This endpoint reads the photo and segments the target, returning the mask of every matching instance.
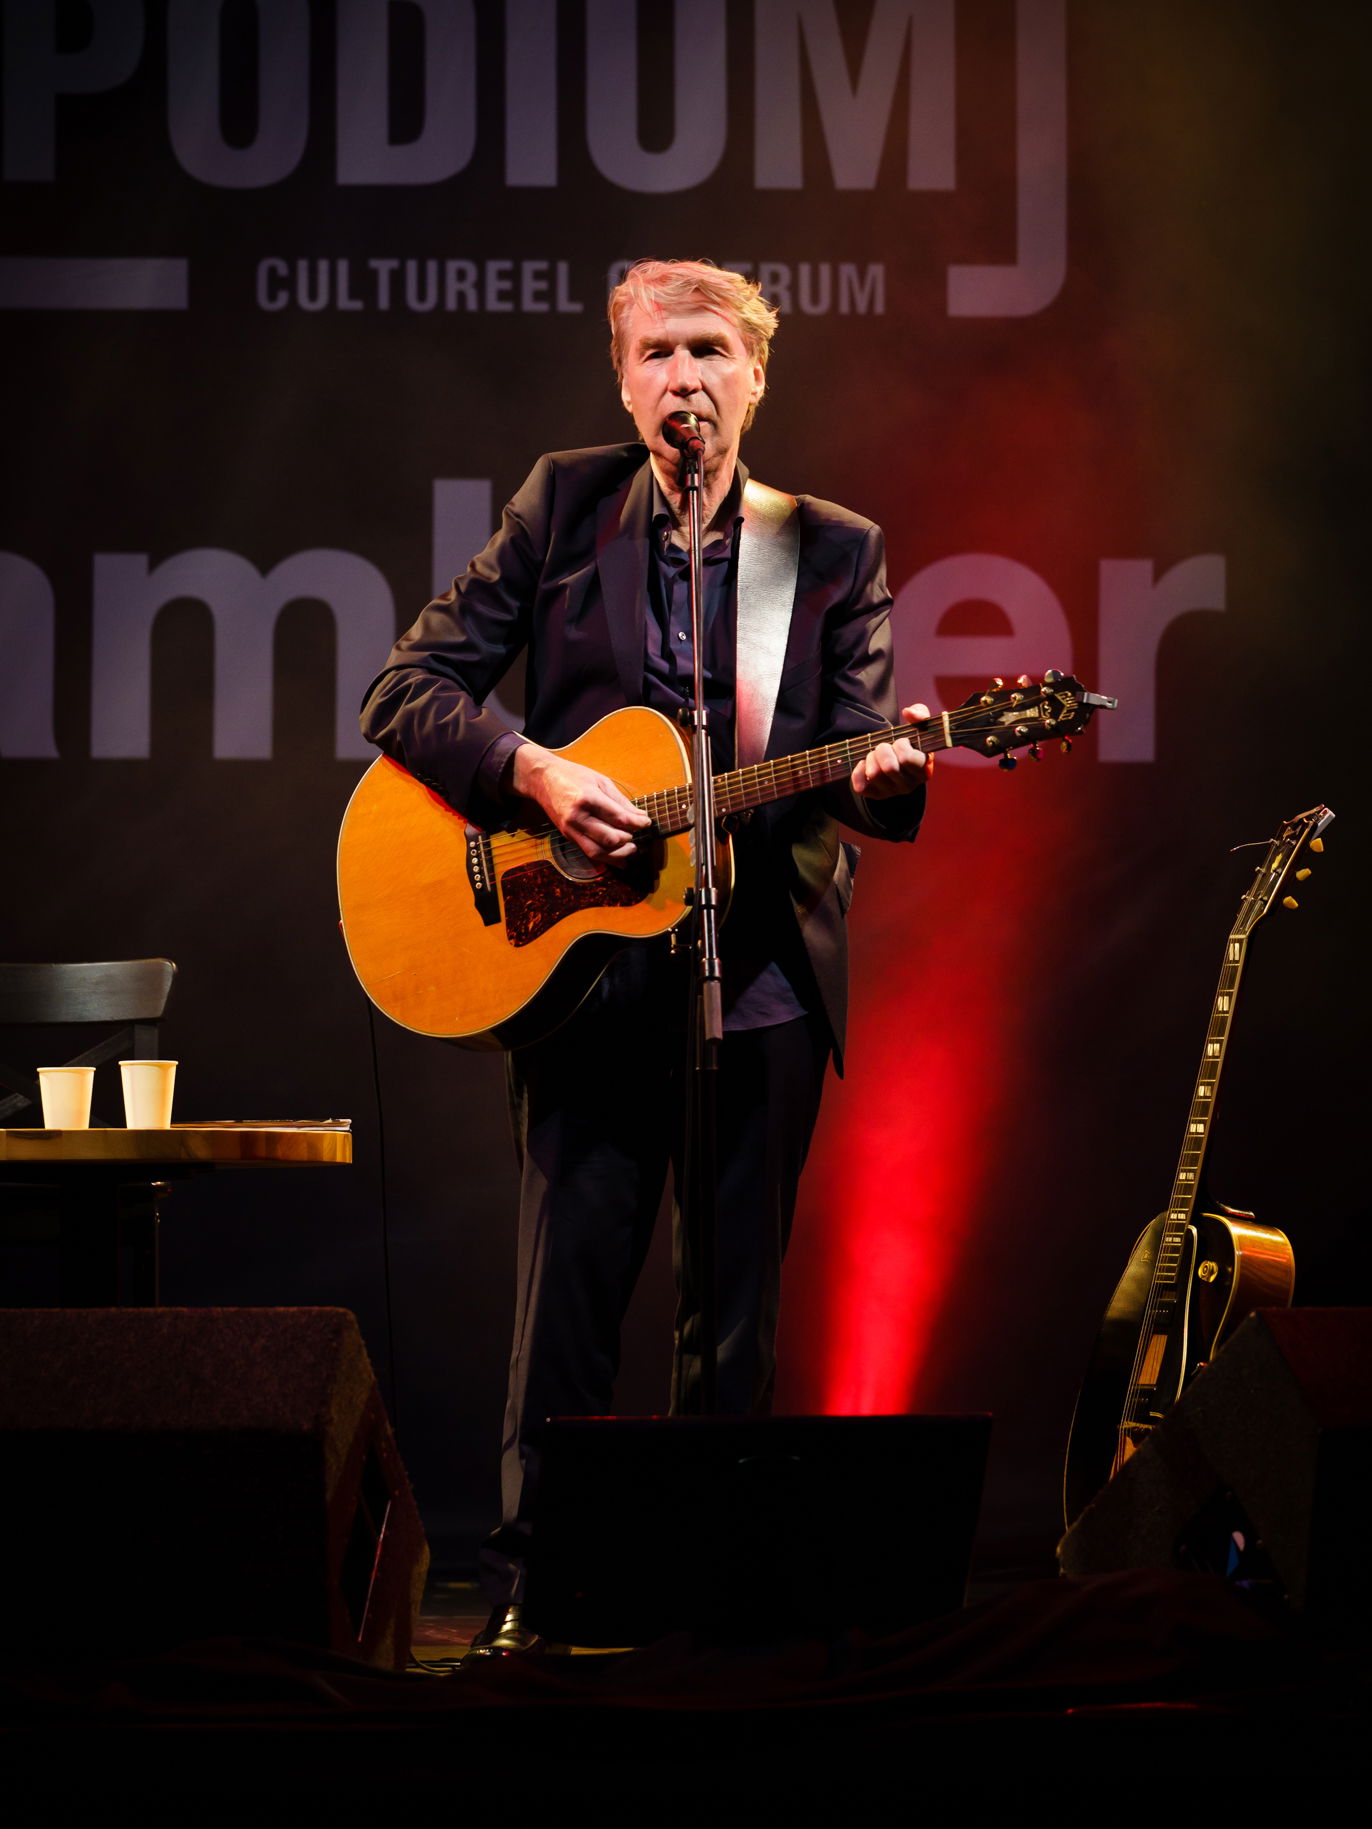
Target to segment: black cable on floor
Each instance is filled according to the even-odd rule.
[[[395,1367],[395,1337],[393,1317],[386,1159],[384,1115],[374,1006],[368,997],[366,1001],[368,1019],[377,1127],[382,1249],[388,1379],[390,1388],[390,1418],[393,1431],[398,1438],[400,1428],[398,1391]]]

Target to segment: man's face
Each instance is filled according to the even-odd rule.
[[[734,458],[749,407],[763,395],[764,371],[751,357],[733,320],[701,302],[666,313],[637,305],[627,321],[621,397],[648,449],[668,471],[675,471],[678,455],[662,436],[661,426],[667,415],[684,409],[697,415],[705,445],[705,467],[708,474]]]

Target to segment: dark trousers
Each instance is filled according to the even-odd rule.
[[[683,1122],[687,980],[683,964],[654,943],[620,953],[578,1013],[549,1039],[510,1055],[511,1107],[522,1170],[516,1305],[502,1461],[503,1523],[482,1552],[483,1579],[493,1607],[521,1598],[532,1489],[537,1473],[537,1424],[550,1415],[605,1415],[612,1407],[622,1321],[646,1255],[669,1167],[679,1168]],[[824,1020],[811,1016],[768,1028],[725,1033],[718,1072],[718,1406],[726,1413],[765,1413],[771,1406],[782,1260],[789,1237],[798,1185],[817,1114],[830,1041]],[[697,1304],[678,1226],[673,1240],[678,1293],[672,1406],[679,1410],[696,1377]]]

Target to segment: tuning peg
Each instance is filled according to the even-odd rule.
[[[1017,765],[1018,758],[1010,754],[1003,754],[999,760],[998,765],[1002,770],[1013,771]]]
[[[1309,850],[1314,853],[1321,854],[1325,848],[1323,839],[1320,837],[1315,837],[1309,841]]]
[[[1035,762],[1042,761],[1042,751],[1040,745],[1036,742],[1029,747],[1028,753]]]
[[[1032,679],[1026,674],[1022,674],[1016,678],[1016,685],[1023,688],[1032,686]]]
[[[1061,741],[1061,750],[1063,754],[1068,754],[1072,751],[1073,743],[1071,737],[1064,737]]]
[[[1300,869],[1296,873],[1296,881],[1302,882],[1310,878],[1312,872],[1308,867]]]
[[[1282,898],[1282,906],[1290,910],[1296,910],[1299,905],[1295,897],[1289,895]]]
[[[1043,684],[1046,686],[1053,686],[1060,682],[1064,676],[1060,671],[1054,668],[1051,668],[1045,671]]]
[[[1004,688],[1005,680],[1001,677],[997,676],[992,679],[991,683],[992,689],[997,690]]]

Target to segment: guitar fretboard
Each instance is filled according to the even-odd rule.
[[[881,744],[903,736],[925,754],[955,746],[958,740],[957,713],[946,713],[916,725],[885,726],[825,746],[717,775],[714,780],[717,815],[724,817],[845,778],[862,759]],[[690,830],[693,816],[693,795],[688,783],[639,797],[634,804],[649,814],[656,832],[663,836]]]

